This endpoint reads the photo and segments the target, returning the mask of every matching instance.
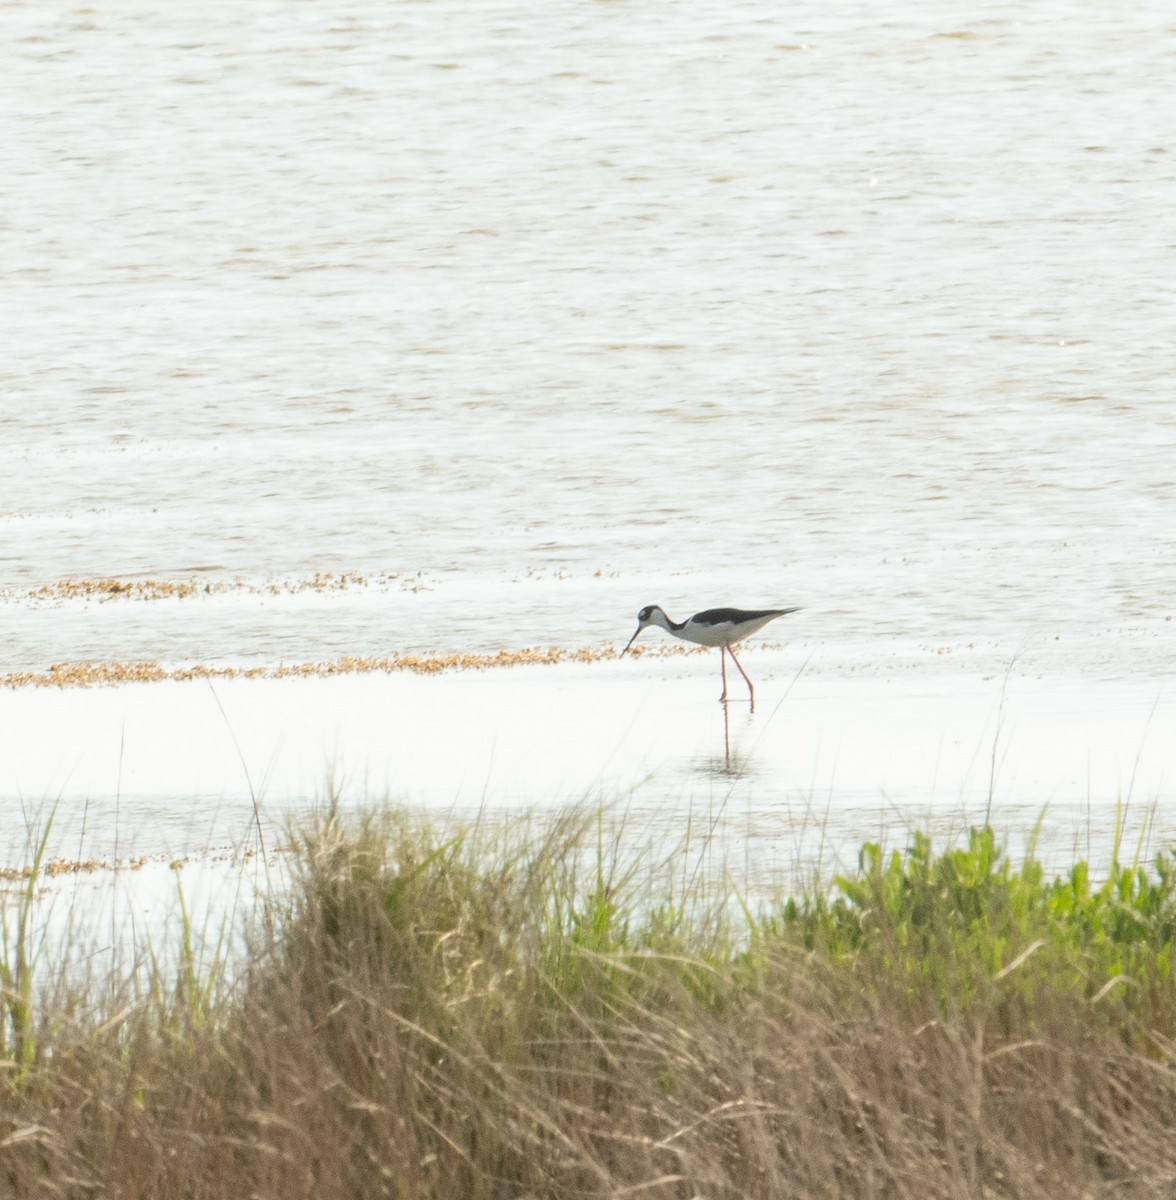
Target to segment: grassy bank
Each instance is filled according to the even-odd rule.
[[[1176,988],[1171,971],[1176,931],[1176,861],[1104,865],[1096,884],[1084,864],[1053,880],[1032,861],[1012,864],[983,830],[964,847],[937,854],[922,838],[901,854],[866,845],[858,873],[779,904],[750,906],[724,880],[698,878],[685,847],[653,867],[637,862],[596,817],[574,815],[550,825],[439,831],[394,813],[347,822],[330,813],[298,838],[294,884],[252,926],[244,962],[203,961],[188,948],[144,983],[31,970],[11,939],[5,949],[0,1088],[0,1193],[13,1196],[417,1198],[676,1197],[1150,1197],[1176,1194]]]

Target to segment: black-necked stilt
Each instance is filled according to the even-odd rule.
[[[720,702],[727,702],[727,681],[725,667],[725,657],[728,652],[748,685],[752,709],[754,709],[754,689],[752,683],[734,653],[733,646],[759,630],[776,618],[800,610],[796,607],[765,610],[744,610],[728,607],[712,609],[697,613],[684,622],[674,623],[658,605],[651,605],[641,609],[638,615],[638,628],[622,653],[623,657],[643,629],[654,624],[676,637],[698,644],[720,648],[723,686]]]

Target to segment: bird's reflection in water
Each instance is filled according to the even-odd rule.
[[[740,745],[740,734],[752,727],[754,710],[749,709],[742,719],[737,716],[732,731],[731,703],[721,703],[723,730],[723,754],[701,757],[695,760],[693,766],[700,774],[725,779],[742,779],[754,775],[758,769],[750,749],[743,749]]]

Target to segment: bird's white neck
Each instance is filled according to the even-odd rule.
[[[649,617],[648,624],[653,624],[672,634],[677,633],[677,628],[660,607],[654,607]]]

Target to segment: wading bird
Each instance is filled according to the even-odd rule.
[[[754,689],[751,681],[734,654],[733,646],[759,630],[776,618],[798,611],[797,607],[766,610],[744,610],[728,607],[705,610],[680,623],[673,622],[659,605],[643,607],[638,614],[638,628],[622,653],[623,658],[642,630],[654,624],[675,637],[701,645],[720,648],[723,688],[720,701],[727,703],[727,681],[724,657],[729,653],[748,686],[752,710],[754,710]]]

